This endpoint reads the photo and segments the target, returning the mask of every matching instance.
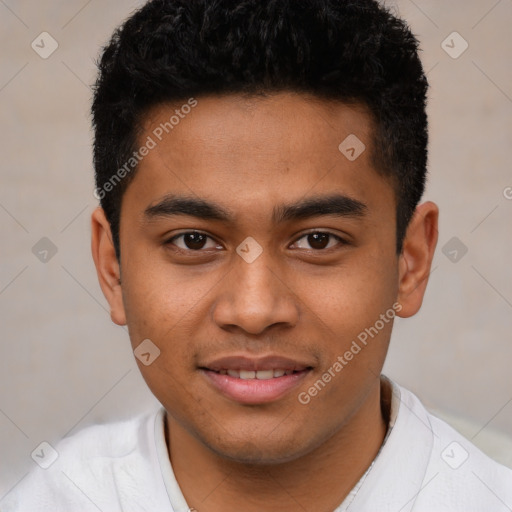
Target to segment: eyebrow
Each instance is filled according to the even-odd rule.
[[[292,220],[300,220],[323,215],[329,215],[343,217],[363,217],[367,209],[367,205],[360,201],[341,194],[336,194],[327,196],[312,197],[302,201],[285,205],[279,205],[274,209],[273,220],[276,223]]]
[[[356,218],[363,217],[368,209],[366,204],[353,198],[338,193],[326,196],[312,197],[292,203],[279,205],[274,208],[272,219],[275,224],[293,220],[300,220],[325,215]],[[205,220],[213,220],[229,222],[234,220],[234,215],[220,205],[216,203],[193,197],[169,194],[165,196],[157,203],[146,208],[144,212],[144,217],[147,222],[157,219],[183,215],[190,216]]]

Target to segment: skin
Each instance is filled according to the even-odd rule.
[[[300,94],[284,92],[259,99],[234,95],[198,98],[198,105],[143,159],[122,200],[120,229],[121,264],[116,260],[109,224],[101,207],[92,214],[92,251],[102,289],[110,305],[113,322],[128,326],[133,349],[149,337],[162,353],[150,366],[138,365],[149,387],[167,410],[167,441],[174,472],[188,504],[200,512],[235,511],[330,511],[340,504],[374,459],[385,437],[386,425],[381,409],[380,375],[393,327],[391,321],[305,406],[298,401],[298,394],[309,389],[351,345],[352,341],[398,301],[401,306],[399,317],[413,316],[421,306],[437,240],[438,208],[429,201],[417,207],[399,256],[395,251],[396,201],[391,181],[377,173],[370,163],[372,120],[363,107],[329,102]],[[215,358],[231,354],[256,356],[274,354],[307,362],[312,367],[297,388],[270,403],[240,404],[214,389],[198,367]],[[363,215],[320,215],[274,223],[272,212],[277,206],[331,195],[336,192],[365,204]],[[185,215],[147,217],[144,212],[168,194],[179,194],[216,203],[231,214],[230,220],[214,220]],[[146,114],[141,142],[175,111],[176,105],[159,105]],[[355,161],[349,161],[337,147],[350,134],[355,134],[367,147]],[[261,256],[248,264],[235,250],[250,235],[262,248]],[[196,229],[207,235],[203,249],[174,236]],[[306,236],[313,231],[335,235],[323,238],[325,249]]]

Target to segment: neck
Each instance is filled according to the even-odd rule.
[[[333,510],[341,503],[368,468],[382,445],[387,429],[387,410],[381,410],[381,387],[377,385],[362,407],[347,420],[341,429],[311,452],[292,461],[278,464],[245,464],[229,460],[214,453],[167,414],[168,422],[167,434],[169,454],[175,475],[187,503],[198,512],[234,512],[242,509],[246,512],[258,512],[275,509],[278,502],[280,512],[295,512],[299,509],[310,510]]]

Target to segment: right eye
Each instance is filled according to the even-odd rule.
[[[182,251],[189,251],[196,252],[205,249],[223,248],[210,237],[204,233],[197,231],[190,231],[188,232],[184,232],[174,236],[165,242],[165,245],[174,245]],[[210,240],[210,246],[208,246],[208,240]]]

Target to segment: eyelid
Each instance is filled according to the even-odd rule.
[[[193,252],[197,253],[202,252],[206,249],[191,250],[193,249],[184,249],[175,245],[174,240],[185,235],[193,233],[204,235],[218,245],[223,245],[212,236],[205,232],[196,229],[192,229],[177,233],[164,241],[164,245],[174,245],[179,250],[187,252]],[[312,228],[296,237],[294,241],[291,245],[293,245],[303,238],[311,234],[317,233],[326,234],[336,239],[340,245],[344,245],[348,244],[347,240],[329,230],[320,228]],[[316,252],[324,251],[328,249],[309,249]]]
[[[164,245],[173,245],[178,250],[186,252],[193,252],[197,253],[202,252],[206,249],[193,250],[191,249],[184,249],[180,247],[176,246],[174,242],[176,239],[185,235],[194,233],[206,236],[206,237],[214,242],[218,245],[223,245],[212,236],[205,232],[195,229],[190,230],[186,230],[182,232],[177,233],[168,238],[164,239]]]
[[[318,228],[314,228],[300,234],[295,240],[292,244],[293,245],[306,236],[316,233],[326,234],[336,239],[340,243],[337,245],[348,245],[349,242],[346,239],[339,235],[334,233],[327,229]],[[319,252],[329,250],[327,249],[309,249],[312,251]],[[332,249],[335,247],[331,247],[328,249]]]

